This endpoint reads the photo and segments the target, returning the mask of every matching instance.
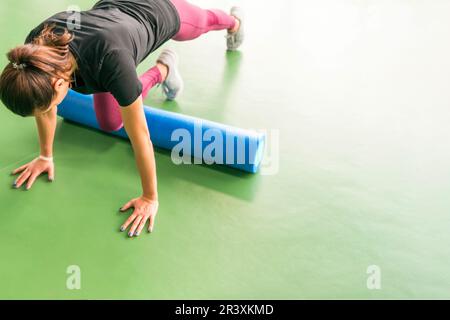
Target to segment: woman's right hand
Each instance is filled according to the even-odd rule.
[[[14,181],[13,186],[15,189],[20,188],[26,181],[26,190],[29,190],[33,184],[36,178],[42,173],[47,172],[48,174],[48,180],[52,182],[54,179],[54,164],[52,160],[44,160],[38,157],[30,162],[14,170],[11,174],[14,175],[18,173],[21,173],[18,178]]]

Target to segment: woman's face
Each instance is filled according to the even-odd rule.
[[[54,86],[55,94],[53,99],[49,107],[41,111],[42,110],[36,110],[35,113],[40,114],[44,114],[50,111],[54,107],[56,107],[63,101],[67,94],[70,87],[70,82],[63,79],[55,79],[54,82]]]

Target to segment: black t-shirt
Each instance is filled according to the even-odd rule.
[[[170,0],[101,0],[90,10],[80,12],[79,28],[69,28],[70,32],[74,33],[74,39],[68,46],[77,61],[78,67],[74,77],[76,81],[73,87],[75,91],[85,94],[89,94],[101,92],[111,92],[121,106],[128,106],[137,99],[142,92],[142,85],[136,72],[137,65],[145,59],[148,55],[174,36],[180,28],[180,20],[177,12]],[[45,24],[56,24],[55,33],[68,27],[68,21],[74,26],[73,12],[60,12],[47,19],[29,33],[24,43],[30,43],[42,30]]]

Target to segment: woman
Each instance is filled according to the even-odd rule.
[[[149,223],[148,231],[152,232],[158,208],[157,177],[153,149],[143,110],[143,101],[152,87],[160,83],[168,99],[176,99],[183,87],[183,81],[177,69],[177,55],[171,50],[162,51],[155,66],[139,77],[136,73],[136,66],[169,39],[180,41],[192,40],[211,30],[227,30],[227,46],[229,50],[236,50],[243,41],[243,14],[241,9],[234,7],[229,15],[219,10],[204,10],[183,0],[100,0],[91,10],[80,12],[79,26],[68,25],[73,20],[72,13],[62,12],[51,17],[32,30],[23,45],[12,49],[7,55],[10,62],[0,76],[0,97],[4,105],[13,112],[22,116],[34,116],[37,124],[40,146],[40,157],[14,170],[12,174],[21,173],[13,185],[16,189],[25,184],[27,191],[41,173],[47,172],[49,181],[54,180],[54,166],[52,153],[56,122],[57,105],[61,103],[70,88],[84,94],[94,94],[94,105],[97,119],[101,128],[108,131],[119,130],[124,126],[131,141],[141,179],[142,195],[126,203],[120,210],[125,211],[132,207],[134,211],[121,227],[121,232],[129,228],[129,237],[139,236],[148,219]]]

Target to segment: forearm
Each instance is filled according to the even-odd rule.
[[[156,164],[155,162],[153,146],[151,142],[147,128],[143,128],[140,132],[132,137],[130,137],[134,152],[136,162],[141,179],[141,183],[144,197],[150,200],[155,200],[158,198],[157,187],[157,183]]]
[[[143,104],[140,96],[134,103],[127,107],[121,107],[122,120],[123,120],[125,129],[131,142],[134,152],[136,163],[140,174],[143,193],[143,197],[144,197],[150,200],[157,200],[158,195],[157,190],[157,182],[156,167],[153,147],[143,109]]]
[[[38,132],[40,148],[41,155],[48,157],[53,157],[53,145],[56,128],[57,118],[57,108],[55,107],[49,111],[43,114],[35,116]]]

